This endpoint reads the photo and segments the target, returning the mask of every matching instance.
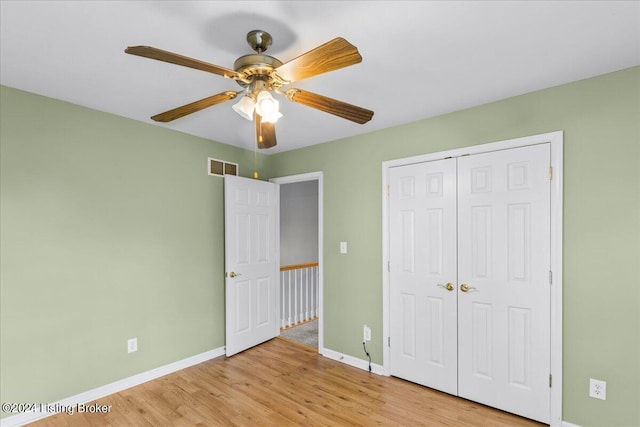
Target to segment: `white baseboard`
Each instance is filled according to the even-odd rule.
[[[61,400],[54,403],[46,403],[37,406],[36,411],[27,412],[4,418],[0,420],[0,427],[10,427],[21,426],[55,414],[57,412],[48,412],[46,406],[58,411],[65,410],[59,408],[77,408],[79,404],[84,404],[138,385],[160,377],[186,368],[220,356],[225,355],[225,351],[224,347],[215,349],[132,376]]]
[[[335,360],[360,369],[367,371],[369,370],[369,364],[368,360],[361,359],[351,356],[347,355],[325,348],[321,348],[319,352],[322,356]],[[371,372],[379,375],[383,375],[383,367],[380,365],[372,363],[371,366],[372,370]]]

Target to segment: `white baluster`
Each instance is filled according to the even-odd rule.
[[[299,314],[299,320],[301,323],[304,319],[303,320],[304,315],[303,298],[304,297],[303,292],[303,280],[302,269],[300,269],[299,274],[300,274],[299,283],[298,290],[299,288],[299,306],[298,310]]]
[[[305,320],[309,320],[309,272],[310,268],[309,267],[305,269],[306,278],[305,283]]]
[[[285,315],[285,291],[284,276],[284,272],[280,272],[280,276],[281,306],[281,329],[285,327],[286,326]]]
[[[318,286],[319,280],[319,266],[314,268],[314,293],[313,291],[314,299],[314,317],[318,317],[319,315],[319,284]]]
[[[299,321],[298,300],[298,287],[297,270],[294,270],[294,316],[295,314],[294,322],[296,325]]]
[[[292,316],[291,307],[292,309],[291,298],[292,295],[291,290],[291,270],[289,270],[288,273],[288,282],[287,280],[288,288],[288,307],[287,305],[288,311],[288,316],[287,327],[291,326],[292,322]]]

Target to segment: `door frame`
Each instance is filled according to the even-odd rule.
[[[550,277],[551,281],[550,334],[550,363],[552,379],[552,386],[550,392],[550,426],[562,426],[562,302],[562,253],[563,199],[563,130],[548,133],[471,146],[382,162],[382,241],[383,263],[382,267],[383,285],[383,338],[387,345],[383,345],[383,374],[390,377],[390,367],[389,332],[390,324],[389,223],[389,174],[390,168],[460,156],[484,153],[546,143],[550,143],[550,163],[552,174],[550,197],[551,219],[551,241]]]
[[[323,245],[323,172],[320,171],[282,177],[272,178],[268,181],[278,184],[285,184],[309,181],[317,181],[318,185],[318,261],[319,265],[318,272],[318,350],[319,354],[324,354],[323,338],[324,334],[323,329]],[[277,239],[276,248],[279,261],[280,255],[280,224],[278,220],[276,227],[276,233]],[[280,213],[278,205],[278,218]],[[278,314],[280,311],[280,307],[278,307]]]

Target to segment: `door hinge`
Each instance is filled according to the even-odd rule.
[[[390,335],[388,338],[388,347],[390,347]]]
[[[552,272],[550,269],[549,274],[549,283],[551,286],[552,282]]]
[[[387,264],[388,272],[390,272],[390,261],[388,261]]]
[[[549,388],[552,388],[552,374],[549,374]]]
[[[387,185],[386,192],[389,197],[390,194],[390,185]]]
[[[553,170],[552,166],[549,166],[549,172],[548,170],[549,180],[552,180],[553,176]]]

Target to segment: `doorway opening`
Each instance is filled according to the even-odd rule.
[[[281,337],[315,348],[321,353],[323,348],[322,317],[322,172],[311,173],[271,179],[270,181],[279,184],[279,213],[280,219],[277,232],[279,239],[278,251],[280,262],[280,291],[278,306]]]

